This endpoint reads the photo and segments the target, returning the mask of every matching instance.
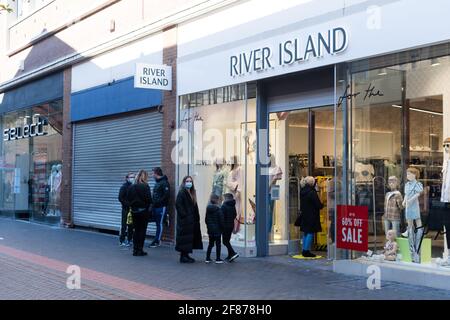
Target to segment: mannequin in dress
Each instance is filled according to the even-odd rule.
[[[223,160],[218,159],[215,163],[216,167],[216,171],[214,172],[212,184],[212,193],[216,195],[220,198],[220,201],[222,201],[223,196],[225,193],[224,187],[227,180],[227,170],[226,170],[224,165],[225,161]]]
[[[421,173],[414,167],[407,168],[407,179],[408,181],[405,185],[405,197],[402,204],[405,209],[405,216],[407,221],[408,227],[406,232],[401,235],[408,237],[412,260],[413,262],[420,263],[420,247],[423,235],[423,228],[420,213],[419,198],[423,190],[423,184],[417,181]]]
[[[444,160],[443,165],[442,176],[443,182],[441,192],[441,202],[449,204],[450,202],[450,137],[446,138],[443,144],[444,152]],[[450,242],[450,212],[447,212],[442,218],[442,223],[443,221],[445,236],[444,247],[443,260],[450,264],[449,256]]]
[[[242,181],[242,169],[239,164],[238,157],[233,155],[231,162],[231,170],[228,175],[227,180],[227,187],[233,195],[236,202],[236,211],[237,213],[236,220],[243,223],[242,210],[241,205],[242,201],[241,197],[243,184]],[[236,234],[239,228],[238,226],[234,229]]]
[[[398,190],[399,184],[398,178],[394,176],[390,176],[388,180],[388,184],[391,191],[386,194],[385,201],[385,212],[383,217],[385,229],[386,237],[388,233],[392,228],[396,232],[396,236],[399,236],[400,232],[400,228],[401,212],[403,208],[403,198],[401,194]]]

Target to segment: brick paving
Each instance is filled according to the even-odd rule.
[[[63,229],[9,220],[0,218],[0,284],[0,299],[217,299],[232,300],[255,299],[361,299],[365,300],[380,299],[395,299],[399,300],[424,299],[436,300],[443,299],[450,299],[450,292],[390,282],[382,282],[382,290],[367,290],[365,278],[333,274],[331,262],[326,260],[302,261],[285,256],[262,258],[239,258],[236,263],[220,265],[207,265],[203,263],[204,253],[198,252],[194,254],[199,263],[182,265],[178,263],[178,256],[173,247],[165,246],[154,249],[147,248],[149,255],[145,257],[133,257],[129,249],[117,246],[117,237],[110,235],[74,229]],[[66,280],[68,276],[65,272],[68,265],[80,265],[82,279],[81,290],[70,290],[66,288]]]

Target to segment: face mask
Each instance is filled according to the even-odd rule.
[[[133,178],[128,178],[128,182],[132,184],[134,183],[135,179]]]
[[[193,187],[193,183],[191,182],[187,182],[186,181],[185,186],[187,189],[191,189]]]

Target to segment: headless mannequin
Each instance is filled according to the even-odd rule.
[[[57,172],[54,181],[55,201],[55,205],[56,209],[55,211],[55,215],[60,215],[60,208],[59,210],[60,200],[61,187],[62,179],[62,165],[60,164],[59,163],[56,167]]]
[[[408,226],[407,231],[401,235],[403,236],[407,236],[409,240],[410,249],[413,262],[420,263],[420,249],[423,233],[423,228],[420,216],[419,198],[423,190],[423,185],[416,180],[418,176],[418,170],[414,168],[408,168],[407,173],[407,179],[408,181],[405,186],[405,197],[403,201],[403,206],[405,209],[405,214]]]
[[[229,190],[233,195],[236,202],[236,210],[237,214],[236,219],[238,222],[242,222],[241,209],[241,203],[242,181],[242,177],[241,168],[239,164],[236,155],[232,160],[231,170],[228,176],[227,181],[227,186]],[[236,223],[235,232],[236,234],[239,230],[239,223]]]
[[[55,182],[57,174],[57,166],[53,165],[51,169],[51,172],[48,183],[50,189],[49,198],[49,214],[53,215],[55,214],[56,198],[55,200],[56,195],[55,190]]]

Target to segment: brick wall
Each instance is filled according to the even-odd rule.
[[[163,238],[164,240],[173,242],[175,238],[175,209],[174,205],[175,201],[175,189],[177,184],[176,177],[176,170],[175,163],[172,162],[171,157],[172,150],[176,143],[171,141],[171,136],[175,128],[176,122],[176,109],[177,105],[176,82],[177,36],[177,26],[164,30],[163,65],[164,64],[172,66],[172,91],[165,91],[163,98],[163,125],[162,140],[163,144],[162,155],[162,168],[169,180],[171,187],[171,201],[168,209],[170,220],[170,228],[164,231]]]
[[[62,147],[63,177],[61,193],[61,225],[67,227],[72,226],[72,147],[73,149],[72,140],[72,125],[70,121],[71,99],[71,69],[66,69],[64,72],[63,83],[64,81],[63,102],[63,140]]]

